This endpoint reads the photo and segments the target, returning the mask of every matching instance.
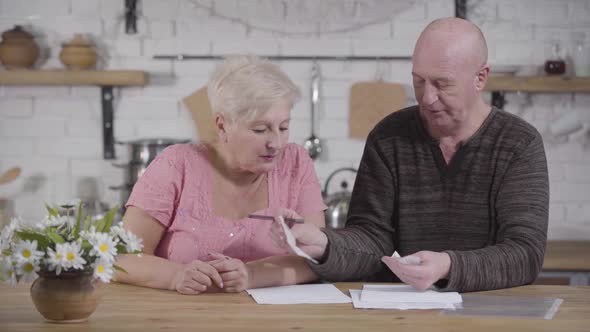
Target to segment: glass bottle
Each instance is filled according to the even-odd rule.
[[[554,39],[550,41],[550,45],[551,49],[550,54],[545,63],[545,72],[549,75],[560,75],[565,73],[566,67],[566,63],[564,59],[563,53],[563,49],[559,40]]]
[[[574,70],[577,77],[590,77],[590,46],[589,42],[585,40],[586,34],[582,32],[577,32],[572,35],[572,48],[571,52]]]

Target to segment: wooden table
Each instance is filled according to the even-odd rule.
[[[548,241],[545,256],[543,267],[543,270],[548,271],[558,271],[581,272],[590,272],[590,241]]]
[[[529,286],[489,292],[484,294],[526,296],[553,297],[563,298],[564,302],[552,320],[511,318],[451,316],[441,315],[439,310],[406,311],[390,310],[372,310],[354,309],[351,304],[309,305],[258,305],[246,294],[207,294],[195,296],[184,296],[171,291],[156,290],[112,283],[105,288],[103,299],[97,310],[86,323],[69,325],[47,324],[33,306],[27,285],[21,285],[14,289],[4,285],[0,285],[0,331],[143,331],[238,331],[242,332],[257,331],[322,331],[326,330],[343,331],[409,331],[413,332],[432,331],[479,331],[483,332],[526,331],[540,332],[545,331],[588,331],[590,324],[590,287],[550,286]],[[361,283],[342,283],[336,284],[342,291],[361,287]]]

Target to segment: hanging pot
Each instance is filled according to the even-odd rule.
[[[351,193],[348,189],[348,181],[341,181],[341,190],[335,193],[328,194],[328,190],[330,182],[335,175],[345,171],[352,172],[356,174],[357,170],[353,168],[340,168],[333,172],[328,178],[325,184],[324,190],[322,194],[324,199],[324,201],[328,208],[325,211],[325,217],[326,227],[336,229],[344,228],[346,224],[346,221],[349,209],[349,205],[351,197]]]
[[[145,171],[149,165],[156,157],[160,153],[167,147],[171,145],[187,143],[191,140],[155,138],[153,139],[142,139],[125,142],[116,142],[118,145],[128,145],[128,161],[121,164],[113,163],[113,166],[125,169],[123,184],[113,186],[109,186],[109,189],[121,192],[121,206],[123,211],[126,203],[130,195],[134,185]]]
[[[171,145],[178,144],[188,143],[190,140],[154,138],[152,139],[142,139],[125,142],[116,142],[120,145],[128,145],[128,159],[130,163],[149,165],[153,159],[167,147]]]

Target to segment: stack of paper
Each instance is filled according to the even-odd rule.
[[[274,287],[255,289],[247,289],[248,294],[253,297],[258,304],[301,304],[305,303],[310,304],[347,303],[351,303],[351,299],[331,284],[310,284],[308,285],[298,285]]]
[[[432,290],[422,291],[417,290],[410,286],[404,285],[364,285],[363,290],[350,290],[354,307],[359,308],[390,309],[398,309],[402,310],[411,309],[453,309],[462,302],[462,298],[460,294],[456,292],[437,292]]]

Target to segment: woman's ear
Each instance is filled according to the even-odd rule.
[[[228,124],[223,115],[219,114],[218,113],[215,117],[215,123],[216,131],[218,136],[219,142],[224,142],[224,143],[228,141],[227,134],[227,126]]]
[[[483,91],[487,82],[489,75],[490,68],[488,64],[485,64],[477,73],[475,79],[475,86],[478,91]]]

